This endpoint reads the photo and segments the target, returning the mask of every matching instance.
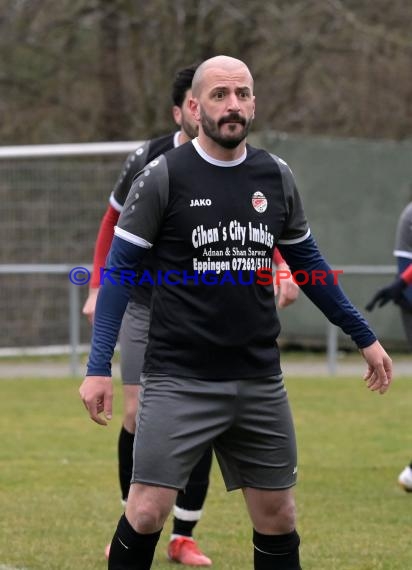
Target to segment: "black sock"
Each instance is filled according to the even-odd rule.
[[[136,532],[132,527],[124,514],[119,521],[118,526],[111,542],[108,566],[108,570],[150,570],[152,563],[156,546],[160,536],[161,531],[150,534],[141,534]]]
[[[122,425],[118,440],[118,471],[121,490],[123,500],[126,501],[128,494],[132,475],[133,463],[133,454],[134,434],[128,432]]]
[[[300,541],[298,533],[295,530],[290,533],[282,535],[265,535],[253,530],[254,557],[254,570],[301,570],[299,559],[299,547]]]
[[[207,494],[209,483],[209,477],[212,460],[212,448],[208,448],[200,460],[191,472],[187,485],[184,491],[179,491],[176,501],[175,515],[173,521],[173,529],[172,534],[176,534],[191,537],[193,530],[201,516],[201,511]]]

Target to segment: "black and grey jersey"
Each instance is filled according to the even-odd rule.
[[[394,254],[396,257],[400,257],[412,260],[412,202],[405,207],[400,216],[397,226]]]
[[[132,184],[135,177],[144,167],[150,161],[169,150],[179,146],[178,139],[180,131],[147,141],[129,155],[124,164],[120,175],[110,196],[110,203],[113,208],[119,212],[121,212]],[[150,301],[152,289],[148,284],[143,284],[139,287],[133,287],[131,293],[131,299],[138,303],[146,306],[150,306]],[[155,263],[151,253],[146,256],[144,269],[150,270],[154,267]]]
[[[247,145],[245,156],[234,162],[217,161],[205,154],[196,140],[181,146],[150,162],[133,184],[115,231],[116,235],[137,245],[154,246],[157,262],[157,273],[152,277],[153,293],[149,341],[146,353],[145,372],[219,379],[256,377],[281,373],[276,342],[280,327],[276,311],[272,284],[258,284],[259,270],[271,267],[275,243],[297,243],[306,239],[310,234],[301,201],[288,166],[276,156]]]
[[[158,156],[178,146],[178,140],[179,132],[177,132],[157,138],[145,142],[129,155],[124,163],[123,167],[110,196],[110,203],[115,210],[121,212],[134,178],[144,167],[146,164]]]

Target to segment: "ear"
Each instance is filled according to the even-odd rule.
[[[255,103],[256,99],[254,95],[253,97],[253,110],[252,119],[256,118],[255,117],[255,108],[256,110]]]
[[[193,116],[196,121],[200,121],[200,107],[198,99],[194,97],[190,97],[188,104],[189,104],[189,108]]]
[[[175,123],[179,126],[181,126],[182,122],[182,113],[181,108],[176,105],[175,104],[172,108],[172,112]]]

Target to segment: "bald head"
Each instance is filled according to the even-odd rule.
[[[191,112],[199,127],[198,141],[206,152],[212,151],[215,158],[222,156],[239,157],[243,152],[246,144],[245,140],[254,117],[255,105],[255,98],[253,94],[253,79],[247,66],[240,60],[230,57],[221,55],[209,59],[202,63],[197,69],[192,82],[192,97],[189,102]]]
[[[253,78],[248,68],[245,63],[238,59],[227,56],[219,55],[204,61],[197,69],[193,78],[192,85],[192,92],[194,97],[199,97],[202,90],[209,79],[219,79],[220,76],[228,76],[243,77],[247,82],[253,91]]]

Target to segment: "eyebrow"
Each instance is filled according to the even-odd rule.
[[[211,93],[213,93],[217,91],[227,91],[230,89],[226,86],[218,86],[212,88]],[[252,91],[250,87],[248,86],[243,86],[239,87],[236,87],[235,90],[236,92],[243,91],[247,91],[251,93]]]

